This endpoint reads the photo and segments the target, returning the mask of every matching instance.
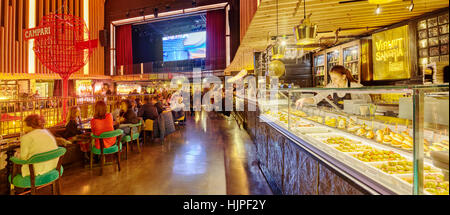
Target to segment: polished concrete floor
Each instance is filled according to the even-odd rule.
[[[190,194],[194,195],[201,194],[227,194],[231,195],[240,194],[244,195],[251,194],[273,194],[257,165],[255,155],[255,147],[245,130],[239,128],[234,119],[227,119],[213,113],[201,112],[187,119],[186,125],[175,132],[166,137],[164,144],[154,143],[146,143],[139,154],[136,149],[129,154],[128,159],[121,162],[121,171],[117,171],[117,165],[109,165],[105,167],[103,175],[99,175],[100,168],[89,169],[81,167],[73,167],[64,172],[62,179],[62,194],[69,195],[159,195]]]

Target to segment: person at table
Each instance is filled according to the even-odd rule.
[[[183,98],[180,96],[175,96],[175,97],[171,99],[173,100],[171,104],[170,103],[170,108],[171,108],[174,121],[175,121],[180,118],[184,115],[184,111],[185,105],[183,102]]]
[[[70,108],[68,116],[68,122],[66,126],[61,135],[64,139],[68,140],[73,143],[74,142],[78,142],[80,146],[81,151],[87,153],[89,150],[89,137],[85,135],[83,135],[84,133],[82,129],[80,128],[82,127],[80,114],[80,110],[78,106],[74,106]]]
[[[156,121],[159,115],[157,107],[155,106],[156,102],[156,100],[154,97],[146,96],[145,95],[144,100],[145,103],[139,111],[138,114],[138,116],[143,118],[144,121],[148,119],[155,121]]]
[[[162,96],[160,95],[159,94],[156,98],[155,108],[156,107],[159,115],[160,114],[164,111],[164,108],[162,100]]]
[[[114,129],[113,117],[111,113],[107,113],[107,107],[105,102],[101,100],[100,100],[95,103],[94,110],[94,116],[92,120],[90,121],[91,125],[91,129],[93,134],[98,136],[105,132],[111,131],[115,130]],[[107,138],[103,139],[105,149],[106,148],[108,148],[115,144],[116,138],[117,137],[110,137],[112,138]],[[100,140],[96,138],[95,143],[95,147],[99,149],[100,149]]]
[[[335,105],[342,109],[343,107],[343,100],[357,99],[364,100],[370,103],[371,99],[370,96],[366,94],[361,94],[339,93],[335,93],[331,94],[323,92],[319,92],[318,94],[313,97],[305,98],[301,98],[296,101],[296,105],[297,109],[302,108],[306,104],[317,104],[326,98],[330,99]],[[359,84],[353,77],[350,71],[341,65],[336,65],[331,68],[330,73],[331,83],[325,86],[325,88],[356,88],[363,87],[363,85]],[[324,102],[323,105],[328,105],[328,102]]]
[[[114,122],[118,122],[120,117],[121,111],[121,107],[120,109],[121,103],[121,101],[118,101],[114,103],[113,108],[112,114]]]
[[[33,114],[26,117],[23,124],[23,128],[25,133],[20,139],[20,151],[15,156],[23,160],[27,160],[34,155],[54,150],[58,148],[57,143],[54,136],[46,129],[44,129],[45,120],[41,115]],[[35,175],[39,175],[44,174],[56,168],[58,162],[58,158],[40,163],[34,165],[34,169]],[[28,165],[22,165],[21,169],[21,173],[23,177],[31,175],[30,173]]]
[[[121,104],[121,115],[119,119],[119,123],[122,124],[137,124],[139,121],[139,119],[136,114],[133,110],[132,107],[132,103],[130,100],[126,99],[127,100],[123,100]],[[130,127],[123,127],[121,128],[124,132],[124,135],[128,135],[132,132],[131,131]],[[133,127],[133,133],[137,132],[137,127]]]

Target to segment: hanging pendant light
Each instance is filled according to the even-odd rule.
[[[283,58],[285,54],[286,46],[286,42],[284,39],[280,39],[279,37],[278,30],[278,0],[276,2],[276,21],[277,29],[276,42],[272,47],[272,59],[274,60]]]
[[[280,59],[284,57],[286,49],[286,42],[283,40],[278,40],[277,38],[277,42],[272,46],[272,58],[273,60],[278,59]]]
[[[299,45],[307,45],[311,44],[316,43],[317,33],[317,25],[310,22],[310,15],[306,17],[306,5],[305,0],[303,0],[304,4],[304,18],[298,26],[294,27],[294,32],[296,40],[296,44]]]

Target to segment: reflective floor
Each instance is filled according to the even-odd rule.
[[[117,165],[110,165],[105,167],[103,175],[99,176],[99,167],[91,170],[80,167],[71,168],[64,172],[62,180],[62,193],[68,195],[148,195],[157,194],[161,195],[188,194],[272,194],[271,190],[256,163],[255,152],[255,147],[245,130],[238,127],[234,119],[228,119],[213,113],[202,112],[188,118],[185,126],[166,137],[164,144],[154,143],[146,143],[139,154],[136,148],[130,153],[128,159],[121,162],[121,171],[117,171]]]

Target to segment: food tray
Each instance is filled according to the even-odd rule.
[[[326,133],[330,132],[330,130],[326,128],[320,127],[298,127],[294,129],[299,132],[304,134],[313,133]]]

